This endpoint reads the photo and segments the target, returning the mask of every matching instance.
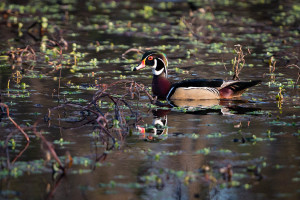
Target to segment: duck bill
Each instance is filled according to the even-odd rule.
[[[145,59],[143,60],[142,60],[141,64],[133,69],[133,71],[139,70],[144,68],[145,67],[146,67],[145,63]]]

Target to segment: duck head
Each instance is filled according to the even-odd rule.
[[[163,76],[167,77],[167,70],[168,62],[165,54],[159,52],[153,51],[149,51],[145,53],[144,54],[142,58],[139,66],[135,67],[133,71],[139,70],[146,67],[147,66],[151,67],[153,75],[156,76],[165,75]]]

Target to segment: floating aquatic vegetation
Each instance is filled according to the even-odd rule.
[[[214,133],[212,133],[205,136],[208,138],[217,138],[224,137],[224,135],[222,133],[218,132]]]
[[[0,101],[10,107],[10,116],[28,135],[31,141],[27,149],[25,139],[7,116],[5,106],[0,107],[0,140],[3,187],[1,191],[0,198],[25,198],[26,188],[20,182],[26,179],[35,190],[28,198],[71,196],[80,193],[83,198],[92,198],[95,193],[101,198],[116,198],[120,195],[125,198],[159,199],[161,194],[167,194],[169,198],[195,198],[204,199],[209,197],[224,198],[224,194],[231,198],[242,194],[262,198],[267,196],[271,198],[281,197],[296,198],[299,171],[295,163],[299,158],[297,146],[299,142],[298,118],[299,100],[298,89],[299,69],[297,17],[298,6],[296,2],[280,2],[256,0],[251,2],[230,0],[224,1],[154,2],[112,1],[90,1],[64,0],[60,2],[54,0],[42,1],[31,0],[20,4],[0,2],[1,53],[0,58]],[[246,56],[241,79],[264,79],[263,84],[242,97],[249,102],[231,101],[225,102],[212,108],[188,107],[161,108],[151,103],[156,100],[150,98],[151,73],[147,71],[138,76],[130,70],[140,58],[138,51],[124,52],[132,47],[138,50],[156,49],[168,53],[170,60],[170,79],[177,80],[187,78],[218,78],[231,79],[234,74],[232,58],[239,55],[233,53],[234,44],[243,44],[243,50],[251,49],[251,56]],[[155,129],[151,124],[153,110],[168,110],[168,124],[161,127],[168,130],[168,136],[153,136],[153,140],[142,138],[136,127]],[[39,120],[37,128],[46,141],[39,139],[32,131],[35,120]],[[276,192],[269,190],[265,183],[275,184],[284,180],[285,184],[276,186]],[[241,104],[246,113],[235,109],[228,111],[226,108]],[[134,87],[141,79],[147,86]],[[124,81],[113,88],[111,84],[120,79]],[[16,58],[9,62],[9,51]],[[70,193],[65,194],[62,187],[67,187]],[[55,150],[56,159],[51,155],[50,150]],[[262,110],[250,110],[251,105]],[[292,195],[286,192],[287,185]],[[284,97],[276,100],[276,95]],[[67,150],[69,155],[62,156]],[[65,174],[61,168],[67,168]],[[33,165],[27,169],[26,165]]]

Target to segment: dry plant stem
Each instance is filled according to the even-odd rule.
[[[97,121],[97,123],[100,127],[108,136],[112,138],[113,142],[114,144],[115,142],[115,140],[108,130],[107,127],[106,129],[104,124],[103,126],[100,122],[100,120],[104,120],[106,124],[108,123],[105,117],[105,116],[100,115],[100,114],[95,111],[92,110],[87,107],[75,104],[70,104],[71,103],[67,104],[64,104],[56,107],[50,110],[54,110],[68,106],[72,107],[81,108],[81,109],[89,111],[95,114],[96,115],[97,115],[96,123]]]
[[[58,60],[56,60],[58,65],[60,65],[63,58],[63,48],[58,42],[50,40],[47,40],[50,42],[56,45],[54,47],[52,46],[47,45],[47,47],[51,48],[57,53],[60,55]],[[54,64],[54,63],[49,61],[49,64]],[[59,50],[56,49],[56,46],[59,47]]]
[[[233,69],[234,73],[233,78],[233,80],[240,80],[239,77],[239,75],[244,66],[245,62],[244,56],[245,58],[245,56],[243,52],[242,47],[242,46],[238,44],[236,45],[235,46],[235,52],[237,53],[237,57],[234,58]],[[250,52],[249,48],[248,51],[249,52]]]
[[[129,49],[122,54],[122,58],[125,59],[127,58],[125,57],[126,55],[127,54],[131,52],[136,52],[141,54],[145,53],[141,50],[136,48],[131,48]]]
[[[32,47],[28,45],[27,45],[25,49],[22,51],[21,56],[22,57],[24,52],[30,51],[31,53],[34,57],[33,59],[36,60],[36,54]]]
[[[154,104],[156,101],[156,99],[151,96],[153,95],[149,94],[149,93],[144,87],[144,85],[140,85],[136,83],[137,86],[144,92],[145,92],[152,104]]]
[[[10,164],[9,159],[9,157],[7,157],[7,161],[8,167],[9,169],[12,163],[13,165],[19,157],[25,152],[29,145],[29,142],[27,141],[26,145],[23,149],[23,150],[19,152],[17,156],[16,156]],[[7,150],[7,155],[9,155],[8,152],[9,154],[8,150],[8,144],[9,140],[15,132],[16,131],[12,131],[7,137],[6,139],[4,148],[6,148]]]
[[[299,69],[298,74],[298,75],[295,85],[297,85],[299,80],[300,80],[300,67],[299,66],[295,64],[290,64],[292,65],[287,65],[286,68],[289,67],[295,67]]]
[[[60,68],[59,81],[58,89],[57,94],[58,98],[58,102],[59,104],[60,96],[60,90],[61,82],[61,78],[62,68]]]
[[[37,121],[34,125],[33,131],[36,136],[40,138],[41,138],[41,139],[45,145],[46,145],[54,159],[56,160],[59,165],[59,166],[63,171],[64,173],[65,171],[65,169],[62,163],[56,153],[54,149],[51,145],[51,143],[47,141],[43,135],[39,132],[38,133],[36,129],[37,123]]]
[[[2,103],[0,103],[0,106],[7,108],[6,109],[7,116],[10,121],[15,125],[24,136],[29,143],[30,140],[28,136],[22,128],[10,117],[9,112],[9,108],[6,104]]]
[[[9,151],[7,147],[6,149],[6,155],[7,159],[6,162],[7,160],[7,165],[8,169],[11,169],[10,160],[9,155]]]
[[[115,139],[114,138],[110,133],[100,122],[100,121],[103,117],[102,116],[98,116],[97,120],[96,120],[98,124],[105,133],[110,137],[111,137],[112,141],[113,139],[113,145],[115,143]]]
[[[15,50],[9,51],[8,54],[12,60],[17,62],[19,63],[23,62],[23,58],[29,59],[30,57],[30,60],[36,60],[36,54],[32,47],[31,48],[28,44],[25,49],[22,49],[18,48]],[[27,54],[23,56],[24,53],[25,53]]]
[[[11,163],[12,164],[14,164],[21,155],[26,151],[29,146],[29,142],[27,142],[27,143],[23,150],[20,152],[19,153],[13,160]]]
[[[129,49],[122,54],[122,58],[125,59],[126,59],[126,55],[131,52],[136,52],[137,53],[144,54],[145,52],[146,51],[151,50],[154,48],[144,48],[142,51],[141,48],[131,48]],[[143,51],[144,49],[145,51]]]
[[[61,174],[55,183],[55,184],[52,190],[51,190],[46,198],[46,200],[49,199],[53,199],[51,198],[55,195],[54,194],[56,191],[61,182],[65,176],[65,173],[64,173],[62,174]]]
[[[197,10],[193,11],[190,12],[190,16],[189,18],[183,17],[180,19],[181,21],[185,26],[187,30],[195,39],[200,40],[206,42],[206,43],[211,41],[212,39],[207,32],[206,34],[204,30],[204,28],[208,23],[214,26],[218,26],[217,25],[214,21],[215,18],[212,12],[211,13],[211,8],[207,7],[208,8],[201,8]],[[213,18],[214,19],[208,22],[198,17],[199,15],[198,16],[199,11],[201,13],[200,16],[204,16],[206,13],[206,11],[209,11]],[[201,32],[202,33],[204,33],[204,35],[197,34]],[[202,22],[199,24],[200,20]]]
[[[111,84],[107,86],[102,90],[97,91],[93,98],[93,102],[97,101],[100,98],[98,97],[102,97],[102,95],[108,88],[112,88],[111,87],[121,83],[125,83],[134,84],[139,91],[145,92],[145,93],[148,97],[151,102],[151,103],[155,103],[156,101],[157,100],[153,98],[145,88],[144,85],[136,83],[135,81],[131,80],[120,80],[122,81],[118,81]]]
[[[191,23],[187,22],[185,18],[184,17],[181,19],[182,21],[185,25],[188,30],[189,31],[190,31],[195,38],[199,40],[203,38],[198,35],[198,33],[197,35],[193,29],[193,25]],[[198,27],[200,29],[203,27]],[[192,21],[193,23],[193,20]]]
[[[129,132],[129,127],[128,122],[125,117],[124,108],[129,109],[131,115],[136,117],[135,122],[140,120],[138,113],[133,110],[130,103],[126,99],[126,98],[134,96],[135,93],[139,97],[141,92],[145,92],[149,99],[152,104],[156,101],[149,93],[143,85],[139,84],[132,80],[122,80],[113,83],[109,85],[103,84],[102,88],[97,91],[90,102],[85,106],[80,104],[70,103],[66,103],[55,107],[49,110],[47,118],[51,120],[51,115],[53,110],[67,109],[68,107],[77,109],[81,111],[87,112],[92,114],[89,118],[89,120],[85,114],[81,116],[80,120],[75,122],[81,122],[88,119],[88,122],[84,124],[95,122],[102,135],[102,139],[107,142],[111,139],[113,143],[112,148],[114,147],[115,141],[115,133],[122,141]],[[99,105],[99,101],[104,99],[104,98],[108,99],[114,105],[113,112],[109,111],[105,113],[101,112],[101,105]],[[120,96],[116,96],[114,90],[118,88],[123,87],[122,84],[124,84],[125,90],[126,92]],[[115,121],[113,120],[117,120],[118,125],[114,126]],[[96,117],[90,121],[90,117]]]
[[[121,101],[125,106],[127,106],[128,107],[130,111],[133,115],[137,116],[136,113],[133,112],[130,106],[124,99],[124,98],[130,94],[131,97],[133,93],[133,86],[138,94],[142,91],[145,92],[149,99],[152,104],[156,102],[156,98],[155,100],[144,87],[143,85],[140,85],[133,81],[134,80],[130,81],[126,80],[124,81],[118,81],[110,85],[105,87],[103,90],[99,90],[93,98],[93,101],[89,104],[91,104],[95,105],[97,101],[101,98],[106,97],[110,98],[110,100],[114,103],[115,107],[115,118],[119,120],[117,121],[123,122],[125,123],[121,125],[126,125],[124,118],[123,121],[121,116],[122,116],[120,112],[119,106],[118,106]],[[129,89],[129,93],[124,94],[121,98],[115,98],[110,95],[110,94],[105,92],[107,89],[115,85],[119,84],[121,83],[129,83],[130,85]]]
[[[104,152],[102,155],[96,158],[96,162],[100,162],[105,160],[107,156],[107,153]]]

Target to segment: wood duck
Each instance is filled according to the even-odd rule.
[[[216,99],[228,99],[241,96],[242,93],[248,88],[256,85],[262,81],[258,80],[245,82],[241,81],[225,81],[221,79],[196,79],[184,80],[180,82],[172,84],[168,79],[168,70],[167,72],[168,62],[165,54],[159,52],[153,51],[147,51],[143,56],[140,65],[134,68],[134,71],[139,70],[149,65],[152,69],[153,76],[152,85],[152,89],[153,95],[158,97],[158,99],[171,101],[174,100],[193,100]]]

